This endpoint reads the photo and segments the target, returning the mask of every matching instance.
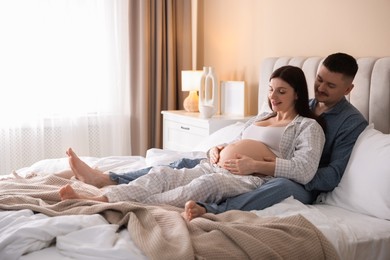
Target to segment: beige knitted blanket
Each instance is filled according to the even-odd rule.
[[[154,206],[131,202],[103,203],[91,201],[75,200],[60,201],[58,191],[63,185],[71,184],[75,190],[97,195],[102,192],[98,189],[75,180],[69,180],[51,176],[39,177],[24,179],[4,180],[0,181],[0,209],[12,210],[29,209],[51,216],[78,214],[100,214],[106,218],[108,222],[122,225],[128,229],[136,245],[151,259],[338,259],[336,251],[319,230],[303,217],[299,215],[283,218],[261,218],[250,212],[232,211],[217,215],[207,214],[203,217],[187,222],[180,215],[182,209],[170,206]]]

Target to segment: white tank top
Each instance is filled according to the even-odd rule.
[[[243,131],[242,135],[242,139],[251,139],[259,141],[265,144],[273,152],[277,155],[281,154],[279,148],[281,137],[285,128],[285,126],[281,127],[265,126],[267,127],[262,126],[258,126],[254,124],[252,124]]]

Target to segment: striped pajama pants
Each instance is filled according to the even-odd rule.
[[[179,207],[183,207],[188,200],[210,203],[214,202],[217,203],[227,198],[251,191],[263,184],[265,180],[259,177],[250,175],[242,176],[232,174],[228,171],[205,161],[191,169],[184,168],[182,169],[175,169],[165,166],[161,166],[153,167],[149,173],[127,184],[113,186],[104,194],[110,202],[123,201],[128,200],[141,202],[149,204],[167,204]]]

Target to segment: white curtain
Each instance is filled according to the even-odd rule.
[[[7,174],[11,171],[31,164],[42,159],[64,157],[67,147],[73,147],[78,154],[86,156],[130,155],[129,74],[128,27],[128,0],[0,0],[0,174]]]

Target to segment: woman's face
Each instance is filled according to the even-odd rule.
[[[275,112],[287,112],[293,110],[295,110],[295,101],[297,98],[295,90],[286,82],[283,80],[279,78],[274,78],[270,80],[268,97],[271,105],[272,110]]]

